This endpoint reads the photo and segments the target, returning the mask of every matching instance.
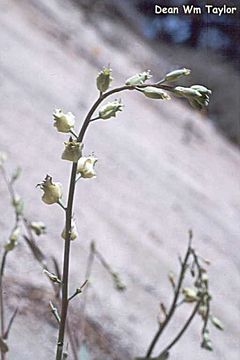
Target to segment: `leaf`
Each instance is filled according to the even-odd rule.
[[[5,353],[9,351],[9,349],[7,344],[0,336],[0,348],[1,352]]]

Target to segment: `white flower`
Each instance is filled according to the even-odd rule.
[[[139,73],[133,76],[126,80],[125,84],[128,85],[136,85],[143,84],[144,82],[152,77],[150,74],[150,70],[148,70],[141,73]]]
[[[113,79],[111,75],[112,69],[111,71],[110,67],[104,67],[102,71],[98,74],[96,81],[98,90],[101,92],[103,92],[107,91],[109,87],[111,82]]]
[[[173,89],[174,94],[178,96],[181,96],[189,98],[200,98],[202,97],[201,93],[193,88],[184,87],[180,86],[178,86]]]
[[[169,95],[163,90],[152,86],[148,86],[144,88],[137,88],[137,90],[141,91],[147,97],[154,99],[170,100],[171,99]]]
[[[116,117],[116,113],[120,111],[122,111],[123,107],[122,103],[121,105],[121,100],[117,100],[117,99],[112,102],[110,102],[102,106],[99,111],[99,117],[102,119],[108,119],[112,117]]]
[[[70,112],[69,112],[66,114],[63,113],[61,109],[56,109],[54,113],[53,112],[53,117],[55,122],[54,125],[57,129],[60,132],[67,133],[74,127],[75,121],[75,116]]]
[[[98,159],[96,158],[92,155],[91,155],[87,157],[81,157],[78,162],[77,171],[77,173],[80,173],[81,177],[86,178],[91,178],[96,176],[96,173],[94,167]]]
[[[51,204],[58,203],[62,196],[62,186],[60,183],[56,183],[52,181],[52,177],[48,175],[47,175],[43,182],[37,185],[44,191],[44,193],[42,197],[43,202],[47,204]]]
[[[184,76],[190,75],[191,71],[192,70],[184,68],[182,69],[175,70],[171,72],[170,72],[165,76],[165,80],[168,81],[174,81]]]
[[[77,162],[80,157],[81,157],[82,153],[83,144],[77,141],[78,140],[73,140],[71,136],[69,140],[64,142],[65,148],[61,157],[62,159],[74,162]]]

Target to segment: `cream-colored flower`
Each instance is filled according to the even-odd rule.
[[[152,86],[148,86],[144,88],[137,88],[137,90],[141,91],[146,97],[154,99],[170,100],[171,99],[169,95],[163,90]]]
[[[108,119],[112,117],[116,117],[117,112],[122,111],[123,107],[123,106],[120,99],[118,101],[117,99],[112,102],[110,102],[102,106],[99,111],[99,117],[102,119]]]
[[[167,74],[166,73],[165,80],[168,81],[174,81],[184,76],[190,75],[191,71],[190,69],[182,68],[184,69],[180,69],[172,71]]]
[[[96,172],[94,168],[95,165],[98,159],[96,158],[92,155],[91,155],[87,157],[81,157],[78,162],[77,171],[81,176],[83,178],[91,178],[96,176]]]
[[[194,98],[200,98],[202,97],[201,93],[193,88],[184,87],[180,86],[177,86],[172,90],[174,94],[181,97]]]
[[[128,85],[139,85],[144,83],[144,82],[152,77],[150,73],[150,70],[148,70],[141,73],[139,73],[133,76],[126,80],[125,84]]]
[[[77,141],[72,139],[72,137],[70,137],[69,141],[66,141],[64,142],[65,148],[63,152],[61,157],[62,159],[74,162],[77,162],[81,156],[82,154],[82,152],[83,144]]]
[[[111,82],[113,79],[111,75],[112,70],[111,69],[110,67],[104,67],[102,71],[98,74],[96,81],[97,87],[100,92],[104,92],[108,90],[109,87]]]
[[[67,133],[74,127],[75,121],[75,116],[70,112],[64,114],[61,109],[56,109],[54,113],[53,112],[53,117],[55,122],[54,125],[57,129],[60,132]]]
[[[78,234],[75,222],[73,220],[72,222],[71,229],[70,240],[75,240],[78,236]],[[66,228],[64,228],[61,234],[61,236],[65,241],[66,239]]]
[[[48,175],[47,175],[43,182],[39,184],[38,185],[44,193],[42,197],[43,202],[47,204],[51,204],[58,203],[62,197],[62,186],[60,183],[56,183],[52,181],[52,177]]]

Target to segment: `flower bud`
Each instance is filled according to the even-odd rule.
[[[102,71],[98,74],[96,81],[97,87],[100,92],[104,92],[108,90],[109,87],[111,82],[113,79],[111,76],[111,74],[112,70],[108,67],[104,67]]]
[[[114,285],[116,289],[117,290],[121,292],[125,290],[126,290],[126,286],[122,281],[120,278],[118,273],[114,272],[112,274]]]
[[[43,272],[52,282],[61,284],[61,280],[54,274],[50,272],[46,269],[44,269]]]
[[[201,347],[207,350],[212,351],[213,349],[212,342],[209,337],[209,333],[207,329],[206,329],[203,334],[203,339],[201,345]]]
[[[31,230],[38,236],[39,236],[46,233],[46,227],[44,223],[39,221],[40,222],[31,222],[30,225]]]
[[[184,288],[182,291],[184,298],[185,301],[188,302],[193,302],[197,300],[198,300],[197,291],[195,289],[189,288]]]
[[[70,236],[70,240],[75,240],[78,236],[78,234],[75,222],[73,221],[72,220],[71,231]],[[61,236],[65,241],[66,239],[66,228],[64,228],[61,234]]]
[[[200,92],[194,89],[186,87],[178,86],[173,89],[172,90],[175,95],[182,97],[193,98],[197,98],[202,96]]]
[[[94,168],[95,165],[98,159],[96,158],[92,155],[91,155],[87,157],[81,157],[78,162],[77,171],[77,173],[80,173],[81,177],[84,178],[91,178],[96,176],[96,172]]]
[[[198,314],[204,319],[205,319],[208,313],[208,310],[206,305],[200,305],[198,309]]]
[[[125,84],[128,85],[139,85],[144,83],[144,82],[152,77],[152,75],[150,75],[150,70],[148,70],[141,73],[139,73],[133,76],[126,80]]]
[[[51,204],[58,203],[59,201],[62,197],[62,186],[60,183],[56,183],[52,181],[52,177],[48,175],[47,175],[43,181],[43,182],[37,185],[38,186],[44,191],[44,193],[42,197],[43,202],[47,204]]]
[[[200,110],[208,106],[210,98],[208,97],[211,95],[212,91],[205,87],[201,85],[194,85],[190,88],[200,93],[201,95],[201,97],[197,97],[193,99],[189,99],[189,103],[194,107],[200,109]]]
[[[72,137],[70,137],[69,140],[64,142],[65,148],[61,157],[62,159],[74,162],[77,162],[80,157],[82,156],[82,152],[83,144],[77,141],[72,139]]]
[[[4,247],[6,251],[10,251],[14,249],[17,246],[19,237],[20,235],[20,227],[16,227],[15,230],[14,228],[10,235],[9,240],[5,245]]]
[[[212,93],[212,91],[204,86],[200,85],[194,85],[190,87],[195,90],[196,90],[202,94],[203,95],[211,95]]]
[[[211,316],[210,318],[212,323],[216,328],[220,330],[224,330],[224,326],[222,322],[216,317],[215,316]]]
[[[105,104],[107,105],[102,106],[100,110],[99,111],[99,117],[103,119],[108,119],[112,117],[116,117],[116,113],[119,111],[122,111],[123,107],[122,103],[121,105],[121,100],[117,100],[117,98],[115,101]]]
[[[22,198],[18,195],[14,195],[14,196],[12,200],[12,205],[15,209],[15,211],[18,216],[23,215],[24,203]]]
[[[0,151],[0,167],[3,165],[7,158],[7,156],[5,152]]]
[[[184,69],[180,69],[172,71],[167,74],[166,73],[165,80],[168,81],[174,81],[184,76],[190,75],[191,71],[190,69],[182,68]]]
[[[74,127],[75,121],[75,116],[70,112],[69,112],[66,114],[63,113],[61,109],[56,109],[54,113],[53,112],[53,117],[55,122],[54,125],[57,129],[57,131],[65,133],[67,133]]]
[[[204,283],[208,283],[208,275],[205,271],[202,275],[202,279],[201,279]]]
[[[143,88],[138,88],[136,89],[144,93],[145,96],[149,98],[154,99],[170,100],[172,98],[163,90],[155,87],[150,86]]]
[[[20,227],[16,227],[12,232],[9,238],[10,241],[15,241],[16,243],[20,235]]]

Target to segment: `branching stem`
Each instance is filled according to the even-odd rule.
[[[189,241],[189,242],[186,254],[181,266],[181,269],[177,285],[175,291],[174,297],[171,305],[166,317],[165,321],[160,325],[158,330],[152,340],[146,354],[146,358],[150,358],[151,355],[161,335],[166,327],[170,321],[177,307],[177,303],[179,298],[181,288],[184,278],[187,267],[187,263],[190,255],[191,253],[191,241]]]
[[[64,251],[63,267],[62,286],[62,296],[61,317],[57,345],[56,360],[62,360],[64,343],[66,321],[67,317],[68,305],[69,270],[70,258],[70,243],[71,227],[73,208],[74,197],[76,181],[77,167],[77,163],[73,163],[72,168],[69,188],[68,195],[68,199],[66,211],[66,217],[65,221],[66,225],[66,237]],[[77,141],[82,143],[87,130],[90,123],[93,118],[94,113],[103,100],[112,95],[127,90],[134,90],[137,86],[129,85],[126,85],[113,89],[104,93],[100,93],[98,98],[89,111],[84,121],[77,138]],[[147,86],[161,87],[162,79],[160,82],[153,84],[146,84],[138,85],[138,88],[143,88]]]
[[[160,353],[159,358],[165,354],[168,353],[171,348],[178,342],[189,326],[197,312],[202,300],[202,299],[198,301],[193,310],[191,314],[186,322],[182,328],[176,336],[164,350]]]

